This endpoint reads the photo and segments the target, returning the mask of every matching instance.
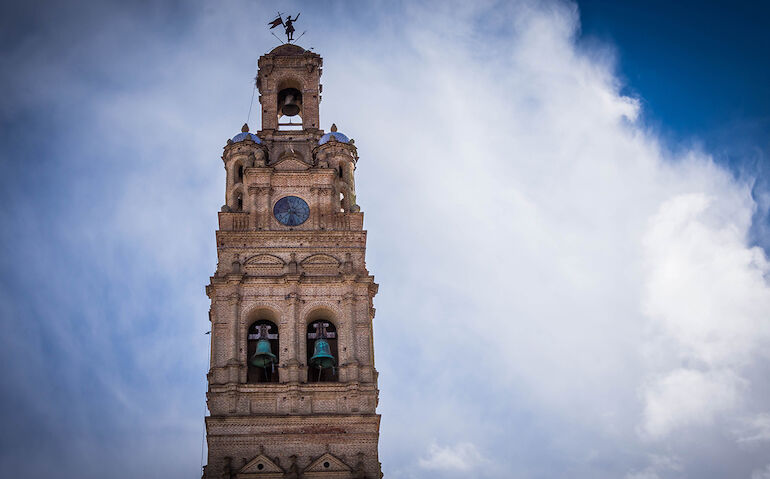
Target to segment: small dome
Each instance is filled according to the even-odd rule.
[[[262,144],[262,140],[255,134],[247,132],[242,132],[233,137],[232,140],[235,143],[249,139],[253,141],[258,144]]]
[[[305,53],[305,49],[295,44],[287,43],[278,46],[268,53],[270,54],[283,56],[300,55]]]
[[[256,135],[252,133],[249,133],[249,129],[248,124],[245,123],[242,128],[241,133],[233,137],[231,141],[235,143],[238,142],[243,141],[247,139],[251,139],[253,141],[258,144],[262,144],[261,139]]]
[[[322,145],[328,142],[333,136],[336,141],[344,143],[348,143],[350,142],[349,138],[345,135],[341,133],[337,132],[330,132],[325,134],[321,137],[319,141],[319,145]]]

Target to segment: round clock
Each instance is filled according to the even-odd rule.
[[[301,198],[294,196],[286,196],[277,201],[274,206],[273,211],[275,218],[281,223],[287,226],[297,226],[305,222],[309,216],[309,208],[306,202]]]

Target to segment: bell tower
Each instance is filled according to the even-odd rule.
[[[211,359],[208,380],[206,429],[209,459],[203,473],[204,479],[332,478],[379,479],[382,475],[378,455],[379,427],[377,373],[374,366],[372,323],[374,316],[373,298],[378,287],[365,265],[366,232],[363,228],[363,214],[356,202],[354,174],[359,155],[353,141],[333,127],[327,134],[319,128],[321,57],[294,44],[283,44],[260,58],[257,85],[262,113],[262,129],[253,134],[245,124],[241,132],[228,141],[222,157],[226,173],[225,202],[221,209],[216,235],[218,266],[205,291],[211,301]]]
[[[256,80],[260,95],[260,102],[262,106],[262,131],[277,130],[281,126],[290,126],[279,120],[300,117],[302,129],[308,131],[319,131],[319,106],[322,88],[320,81],[322,61],[320,55],[307,51],[297,55],[295,48],[301,48],[292,44],[284,44],[273,50],[270,54],[262,56],[258,62],[259,72]]]

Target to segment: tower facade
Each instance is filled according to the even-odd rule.
[[[365,266],[366,234],[355,194],[354,173],[358,157],[354,142],[333,128],[326,134],[319,127],[322,57],[293,44],[283,44],[260,58],[257,83],[263,128],[254,135],[245,124],[241,133],[227,141],[222,158],[226,172],[225,204],[219,213],[219,228],[216,233],[218,266],[205,291],[211,301],[211,355],[207,399],[210,414],[206,419],[208,459],[203,478],[373,478],[382,477],[378,454],[379,428],[377,374],[374,365],[372,323],[377,285]]]

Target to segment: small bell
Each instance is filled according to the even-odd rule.
[[[255,353],[251,358],[250,363],[257,367],[264,368],[275,363],[278,358],[272,353],[269,340],[265,339],[260,339],[257,344]]]
[[[325,369],[334,368],[336,365],[336,361],[330,350],[330,344],[324,339],[322,338],[317,340],[314,345],[314,353],[310,360],[311,365],[320,369]]]
[[[278,102],[281,109],[281,113],[286,116],[291,117],[298,115],[301,111],[302,99],[302,95],[299,90],[292,88],[287,88],[280,92]]]

